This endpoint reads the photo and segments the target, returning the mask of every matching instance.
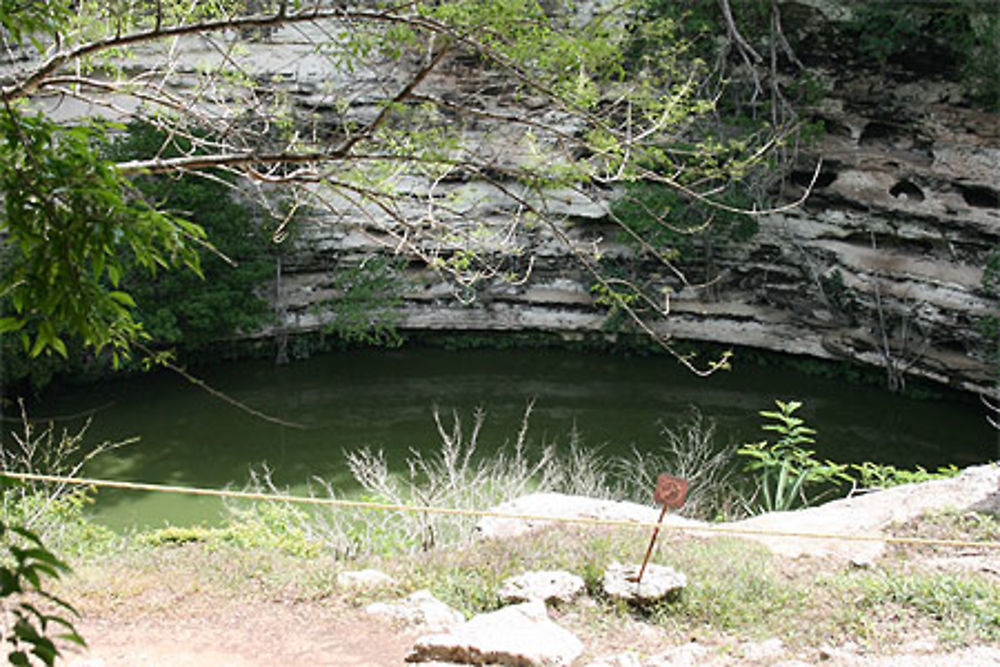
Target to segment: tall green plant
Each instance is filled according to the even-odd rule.
[[[828,496],[840,482],[852,480],[846,472],[847,466],[827,460],[823,461],[814,458],[815,451],[803,447],[815,443],[816,430],[807,426],[804,420],[793,414],[802,406],[801,402],[775,400],[779,411],[759,411],[760,415],[769,421],[761,429],[778,434],[774,442],[764,441],[743,445],[736,452],[749,459],[744,469],[753,476],[754,488],[747,509],[752,513],[790,510],[799,507],[809,506]]]

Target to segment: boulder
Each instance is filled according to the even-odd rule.
[[[603,587],[605,594],[612,598],[618,599],[637,604],[650,604],[679,593],[687,585],[686,576],[669,567],[648,563],[640,583],[635,582],[640,570],[639,564],[624,564],[613,562],[604,570]]]
[[[379,602],[370,604],[364,608],[366,613],[406,624],[424,626],[428,629],[435,632],[445,631],[465,621],[463,615],[436,598],[428,590],[421,590],[413,593],[398,602],[391,603]]]
[[[581,577],[564,571],[532,571],[504,580],[498,595],[504,603],[517,603],[538,600],[548,603],[568,603],[585,591],[585,583]]]
[[[446,633],[423,636],[417,640],[407,662],[431,662],[435,661],[474,664],[490,664],[549,667],[569,665],[583,652],[583,646],[577,637],[548,618],[545,605],[540,600],[506,607],[494,612],[479,615]]]

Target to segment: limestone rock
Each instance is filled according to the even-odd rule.
[[[436,632],[445,631],[465,621],[461,613],[453,609],[436,598],[428,590],[420,590],[395,603],[387,603],[381,602],[369,604],[364,611],[369,614],[408,624],[425,626],[428,630]]]
[[[894,523],[904,523],[921,515],[949,509],[975,509],[990,506],[1000,494],[1000,467],[990,464],[970,467],[955,477],[899,486],[879,491],[832,501],[822,505],[790,512],[774,512],[727,524],[719,524],[719,528],[732,528],[756,532],[781,531],[789,533],[842,534],[878,537],[886,527]],[[857,562],[873,561],[883,553],[885,543],[877,540],[860,542],[802,537],[775,537],[750,533],[745,538],[763,543],[774,553],[787,557],[811,556],[834,557]]]
[[[585,583],[581,577],[564,571],[532,571],[504,580],[498,596],[506,603],[516,603],[537,600],[550,603],[567,603],[585,591]]]
[[[648,604],[678,593],[687,585],[686,576],[669,567],[649,563],[646,568],[641,583],[634,582],[640,571],[640,564],[624,564],[613,562],[606,568],[603,580],[603,588],[607,596],[639,604]]]
[[[534,601],[503,608],[498,611],[477,616],[447,633],[423,636],[417,640],[407,662],[450,661],[460,663],[552,667],[568,665],[582,653],[583,646],[577,637],[548,618],[544,603]]]
[[[355,571],[346,571],[338,573],[336,580],[338,587],[355,590],[385,587],[391,586],[396,583],[394,579],[382,571],[373,569],[367,569]]]
[[[529,515],[539,517],[560,517],[591,518],[656,523],[660,511],[654,507],[628,502],[620,502],[547,492],[530,494],[494,507],[489,511],[504,514]],[[484,517],[476,526],[477,536],[484,538],[495,538],[514,537],[552,524],[544,519],[520,519],[500,517]],[[663,526],[682,527],[702,524],[689,519],[669,514],[663,520]]]

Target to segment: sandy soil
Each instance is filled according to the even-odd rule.
[[[401,665],[418,632],[412,629],[396,628],[365,616],[360,612],[329,608],[317,602],[295,603],[226,600],[202,595],[171,601],[161,609],[143,612],[136,616],[114,612],[97,615],[86,614],[78,628],[89,643],[89,650],[67,652],[68,664],[73,667],[264,667],[300,665],[316,666],[333,665],[349,667]]]

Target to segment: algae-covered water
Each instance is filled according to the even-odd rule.
[[[479,449],[486,455],[514,439],[527,403],[535,402],[530,431],[533,442],[565,442],[574,428],[587,444],[608,453],[654,449],[661,443],[660,426],[678,421],[694,406],[718,423],[719,441],[748,442],[763,438],[757,411],[773,407],[774,398],[801,400],[806,405],[800,412],[819,433],[816,450],[825,457],[848,462],[868,460],[910,466],[966,465],[998,458],[997,434],[987,425],[981,405],[956,393],[918,401],[873,388],[784,369],[736,363],[734,370],[699,379],[670,359],[550,350],[451,350],[411,347],[401,349],[330,353],[281,367],[261,360],[209,367],[198,375],[220,391],[253,408],[303,426],[295,428],[268,423],[214,397],[169,372],[60,390],[31,407],[34,418],[90,414],[93,420],[88,435],[92,441],[140,436],[141,442],[95,459],[84,472],[93,477],[218,488],[244,485],[251,467],[267,463],[278,483],[302,491],[312,477],[322,477],[349,491],[353,484],[345,468],[344,452],[366,446],[386,450],[391,466],[402,468],[407,450],[433,448],[440,442],[432,416],[435,406],[448,418],[455,410],[469,427],[476,407],[488,414]],[[221,509],[217,500],[153,493],[100,491],[94,510],[100,520],[115,528],[216,521]],[[80,416],[57,423],[70,427],[81,422]],[[14,427],[7,413],[5,429]]]

